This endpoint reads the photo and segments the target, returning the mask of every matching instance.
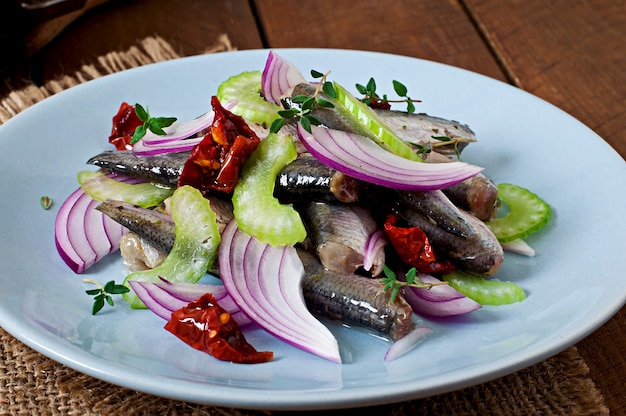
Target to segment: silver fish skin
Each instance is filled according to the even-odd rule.
[[[456,211],[451,220],[461,219],[467,230],[462,234],[452,232],[429,216],[425,215],[418,206],[423,198],[423,193],[403,192],[397,192],[393,210],[411,226],[418,226],[424,231],[436,252],[441,253],[458,267],[463,270],[482,275],[494,275],[502,264],[504,256],[503,250],[501,245],[493,234],[484,223],[467,211],[457,208],[450,204]]]
[[[145,240],[151,245],[164,253],[169,253],[174,245],[175,235],[175,224],[170,216],[162,212],[137,206],[126,202],[113,200],[107,200],[100,203],[97,207],[97,209]]]
[[[274,196],[282,203],[297,203],[303,201],[312,200],[326,202],[335,202],[350,203],[358,200],[358,181],[324,164],[310,155],[301,155],[282,169],[275,181]]]
[[[320,261],[327,269],[341,273],[354,273],[364,265],[365,248],[369,237],[378,230],[378,226],[374,218],[368,209],[354,204],[336,204],[321,202],[310,202],[302,210],[303,216],[310,240]],[[379,275],[382,271],[385,260],[385,248],[381,247],[374,256],[373,264],[369,273],[374,277]]]
[[[438,152],[445,154],[455,154],[463,149],[468,143],[476,141],[475,134],[469,127],[458,122],[428,115],[424,113],[409,113],[400,111],[379,109],[372,109],[379,118],[404,141],[413,145],[417,152],[419,145],[436,148]],[[345,131],[370,137],[372,133],[364,130],[355,125],[335,108],[316,107],[312,113],[323,125],[329,128]],[[292,96],[301,95],[312,97],[316,91],[316,85],[308,83],[301,83],[294,88]],[[287,99],[283,101],[283,106],[289,107],[298,106]],[[432,138],[443,136],[453,140],[448,142]],[[333,102],[330,98],[323,94],[318,92],[318,96]]]
[[[172,186],[176,186],[185,163],[191,152],[178,152],[152,156],[139,156],[133,153],[131,149],[122,151],[106,151],[92,157],[87,162],[87,163],[116,172],[145,179],[149,181]]]
[[[478,174],[458,184],[442,189],[443,193],[456,205],[461,208],[469,211],[482,221],[487,221],[495,217],[500,205],[497,186],[492,180],[482,173]],[[425,160],[428,163],[443,163],[455,161],[454,159],[445,155],[435,152],[431,152],[426,155]]]
[[[314,255],[300,249],[298,253],[304,265],[305,273],[303,280],[303,290],[305,301],[309,310],[313,313],[351,325],[362,327],[389,338],[396,340],[407,334],[414,326],[412,319],[413,310],[400,293],[391,304],[391,291],[385,291],[382,279],[375,279],[349,274],[338,273],[326,269]]]
[[[400,111],[379,109],[373,109],[380,119],[388,126],[403,140],[414,145],[426,146],[443,154],[454,154],[461,151],[470,143],[477,141],[475,134],[469,127],[456,121],[429,115],[425,113],[409,113]],[[444,141],[436,137],[443,137],[451,139],[450,141]],[[418,146],[414,147],[418,150]]]

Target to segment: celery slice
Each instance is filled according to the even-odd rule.
[[[423,162],[423,160],[411,147],[411,146],[396,135],[376,114],[371,108],[355,97],[341,85],[336,82],[333,83],[336,94],[336,98],[332,101],[339,112],[352,121],[355,125],[359,126],[362,134],[373,139],[382,147],[399,156],[412,160]]]
[[[495,280],[490,280],[483,277],[469,274],[458,271],[442,276],[442,279],[455,289],[466,296],[482,305],[491,305],[495,306],[509,304],[519,302],[525,299],[526,295],[523,289],[515,283]]]
[[[240,179],[234,190],[232,198],[234,212],[234,216],[241,231],[265,243],[275,246],[292,245],[305,239],[306,233],[303,223],[297,211],[290,205],[280,203],[273,195],[275,180],[281,169],[296,158],[297,154],[295,144],[290,136],[282,136],[272,133],[265,138],[244,164]]]
[[[218,247],[221,240],[215,214],[210,206],[210,202],[196,189],[190,186],[182,186],[175,191],[171,200],[171,206],[172,216],[175,223],[175,241],[172,249],[165,260],[157,267],[149,270],[133,272],[126,277],[124,284],[130,288],[129,280],[159,282],[162,277],[174,283],[195,283],[206,274],[207,270],[214,264],[217,254]],[[146,308],[143,303],[132,291],[124,294],[124,299],[130,304],[131,308]]]
[[[261,94],[261,81],[262,73],[259,71],[247,71],[230,77],[219,86],[217,92],[217,97],[224,106],[228,102],[236,102],[235,106],[230,111],[240,116],[249,121],[263,125],[266,127],[270,126],[273,121],[279,117],[277,112],[283,108],[264,99]]]
[[[146,208],[152,207],[158,205],[173,194],[174,188],[148,182],[136,184],[131,184],[117,181],[101,172],[87,171],[82,171],[78,173],[78,181],[83,191],[96,200],[101,201],[108,199],[118,200],[137,205]]]
[[[539,197],[527,189],[515,185],[503,183],[498,185],[498,196],[500,200],[506,204],[510,211],[504,216],[490,220],[486,224],[501,243],[506,243],[518,239],[523,239],[527,237],[531,234],[543,228],[549,221],[551,217],[551,209],[549,205]]]

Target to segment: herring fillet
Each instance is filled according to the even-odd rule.
[[[298,254],[304,266],[303,291],[307,306],[311,312],[330,319],[339,320],[345,324],[358,326],[389,337],[393,340],[400,339],[410,331],[414,326],[412,319],[413,310],[401,295],[396,296],[394,303],[391,303],[391,291],[385,291],[382,279],[364,277],[352,274],[339,273],[331,271],[325,268],[314,255],[303,250],[298,250]]]

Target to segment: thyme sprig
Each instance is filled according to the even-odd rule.
[[[391,290],[390,303],[394,303],[399,291],[404,287],[424,288],[429,289],[435,286],[448,284],[447,282],[429,283],[422,282],[418,277],[416,268],[414,266],[405,273],[405,281],[399,280],[394,272],[386,265],[384,265],[383,270],[385,277],[382,278],[383,283],[385,284],[384,289],[386,291]]]
[[[312,97],[304,95],[298,95],[291,98],[291,102],[298,105],[288,109],[278,111],[279,118],[273,121],[270,127],[270,133],[276,133],[284,126],[285,120],[293,119],[299,117],[300,124],[307,132],[311,133],[311,125],[319,126],[321,123],[312,113],[316,106],[327,108],[333,108],[334,104],[318,95],[322,92],[331,98],[336,98],[336,92],[332,83],[326,80],[330,72],[324,73],[315,70],[311,70],[311,75],[315,78],[321,78],[321,79]]]
[[[92,315],[96,315],[104,306],[106,301],[112,308],[114,306],[114,302],[112,296],[129,292],[129,288],[123,285],[118,285],[112,280],[108,282],[103,286],[97,281],[93,279],[83,279],[83,283],[91,283],[97,286],[97,288],[84,291],[90,296],[94,296],[94,303],[92,307]]]
[[[403,99],[395,100],[390,100],[386,94],[380,96],[377,91],[377,86],[374,78],[370,78],[366,85],[356,84],[357,91],[364,96],[361,101],[366,104],[375,107],[379,107],[391,103],[406,103],[407,106],[406,111],[409,113],[414,113],[416,109],[414,103],[422,101],[420,100],[411,99],[408,95],[408,90],[406,86],[397,80],[392,81],[393,88],[396,94]]]
[[[170,126],[178,119],[174,117],[152,117],[147,108],[145,108],[139,104],[135,104],[135,112],[137,116],[143,123],[135,129],[134,133],[129,144],[134,144],[144,137],[148,130],[157,135],[166,135],[166,132],[162,129]]]

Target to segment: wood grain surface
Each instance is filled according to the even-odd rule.
[[[226,33],[238,49],[297,47],[343,48],[387,52],[432,60],[471,70],[512,84],[544,99],[571,114],[595,131],[622,156],[626,157],[626,2],[622,0],[577,1],[563,0],[451,0],[445,1],[397,0],[390,2],[375,0],[346,1],[336,0],[318,0],[306,3],[275,0],[222,0],[143,0],[121,1],[113,0],[86,12],[21,67],[14,77],[42,82],[76,70],[82,65],[109,51],[129,48],[137,39],[156,34],[169,41],[182,56],[200,53],[221,33]],[[613,414],[626,414],[626,357],[626,311],[624,307],[616,316],[595,332],[576,345],[590,368],[594,381],[601,390]]]

